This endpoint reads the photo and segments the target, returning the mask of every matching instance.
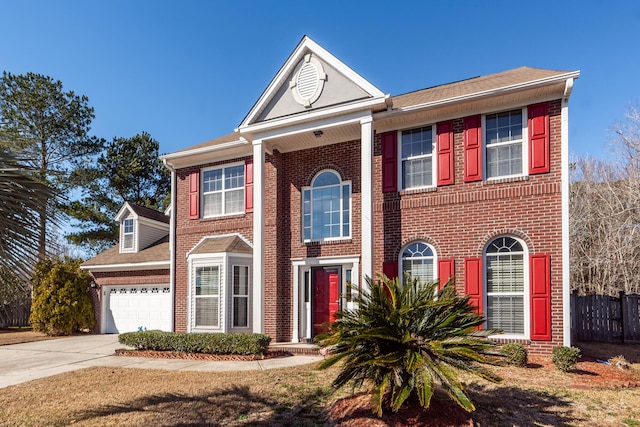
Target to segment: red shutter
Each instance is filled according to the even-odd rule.
[[[437,138],[437,186],[451,185],[454,184],[454,168],[453,145],[453,122],[451,121],[438,123],[436,128]]]
[[[531,340],[551,341],[551,316],[550,255],[544,254],[542,255],[530,255],[530,283],[531,303],[530,307],[531,313]]]
[[[253,158],[249,158],[245,160],[245,213],[253,212]]]
[[[397,132],[395,131],[383,133],[381,137],[382,141],[382,192],[393,192],[397,191]]]
[[[392,279],[398,277],[398,263],[395,261],[391,261],[389,262],[384,262],[383,265],[383,272],[387,277]]]
[[[482,142],[481,115],[464,117],[464,182],[470,182],[482,180]]]
[[[199,219],[199,205],[200,171],[198,170],[192,170],[189,174],[189,219]]]
[[[443,287],[451,277],[453,277],[455,273],[454,266],[454,259],[440,259],[438,262],[439,287],[439,289]]]
[[[464,260],[465,266],[464,293],[470,296],[469,302],[476,307],[479,314],[483,314],[483,309],[482,304],[483,300],[482,289],[482,258],[469,258]]]
[[[532,105],[528,107],[528,126],[529,148],[529,174],[549,173],[550,169],[550,135],[549,124],[548,103],[542,103],[540,104]]]

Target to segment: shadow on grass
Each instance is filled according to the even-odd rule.
[[[539,391],[527,390],[515,387],[497,386],[487,384],[473,383],[468,386],[467,390],[477,409],[472,415],[473,420],[481,425],[542,425],[565,426],[575,425],[576,422],[587,420],[574,415],[571,406],[572,401],[560,395]]]
[[[309,426],[320,425],[324,423],[322,403],[330,393],[329,389],[320,388],[299,396],[295,405],[288,405],[284,399],[252,392],[248,386],[232,386],[228,388],[197,394],[167,393],[147,396],[119,404],[105,405],[75,413],[67,422],[75,422],[86,421],[93,425],[112,423],[135,425],[207,426],[239,426],[243,425],[260,426]]]

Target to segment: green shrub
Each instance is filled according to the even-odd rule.
[[[519,367],[526,367],[528,360],[528,353],[524,345],[517,343],[509,343],[502,346],[500,353],[505,356],[509,364]]]
[[[501,380],[481,363],[486,361],[483,353],[496,344],[486,338],[497,330],[476,328],[484,323],[484,319],[469,302],[469,298],[456,295],[455,286],[449,281],[439,292],[436,284],[421,283],[414,279],[406,278],[405,282],[381,276],[379,280],[366,279],[370,290],[354,297],[359,307],[354,310],[341,310],[336,313],[336,319],[329,327],[329,331],[316,338],[321,347],[328,349],[331,355],[319,367],[326,368],[339,362],[340,372],[332,384],[336,389],[351,383],[354,387],[370,386],[373,410],[381,416],[385,407],[397,412],[410,396],[416,396],[421,406],[428,408],[436,389],[444,390],[453,401],[468,411],[476,409],[459,381],[458,372],[464,371],[495,382]]]
[[[173,351],[191,353],[224,354],[253,355],[266,355],[271,338],[265,335],[252,333],[177,333],[152,330],[148,331],[132,332],[120,334],[119,339],[120,343],[140,350]]]
[[[573,369],[581,356],[581,352],[579,348],[573,347],[557,346],[552,349],[552,359],[554,364],[559,371],[567,372]]]
[[[93,302],[89,293],[89,289],[91,280],[89,274],[79,268],[80,260],[66,258],[62,260],[47,259],[37,264],[33,280],[33,301],[31,309],[30,322],[34,330],[51,335],[68,335],[81,330],[94,328],[95,322]]]

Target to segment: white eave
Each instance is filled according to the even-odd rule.
[[[137,263],[126,263],[116,264],[98,265],[80,266],[80,269],[92,272],[101,272],[124,271],[149,270],[165,269],[170,267],[170,259],[165,261],[153,261]]]
[[[176,152],[163,155],[159,157],[163,162],[171,168],[179,168],[193,166],[202,164],[210,155],[217,160],[222,160],[228,151],[230,157],[242,155],[245,150],[247,155],[252,154],[251,142],[240,136],[237,140],[210,145]]]

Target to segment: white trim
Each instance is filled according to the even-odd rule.
[[[250,141],[241,136],[239,136],[238,140],[227,142],[217,144],[198,148],[170,153],[159,156],[159,159],[164,161],[173,160],[185,157],[204,154],[234,148],[250,145]]]
[[[170,212],[169,244],[170,252],[170,292],[175,295],[175,279],[176,275],[175,271],[176,269],[175,265],[176,261],[176,252],[175,248],[176,244],[175,233],[175,226],[176,222],[175,217],[175,211],[177,210],[172,208],[176,206],[177,190],[175,169],[171,168],[169,162],[163,161],[164,165],[169,167],[171,174],[171,204],[169,208]],[[171,330],[175,332],[175,296],[171,299],[171,308],[172,312],[171,321]]]
[[[242,234],[238,233],[225,233],[227,234],[207,235],[200,239],[197,244],[196,244],[186,253],[185,258],[189,258],[190,256],[197,257],[201,255],[210,255],[208,254],[197,254],[191,255],[192,252],[202,243],[206,240],[212,238],[218,238],[229,237],[233,236],[238,237],[244,241],[248,245],[253,249],[253,244],[246,238]],[[239,255],[243,255],[252,256],[247,254],[236,254]]]
[[[137,263],[129,263],[113,264],[80,266],[80,269],[92,272],[126,271],[151,270],[170,268],[171,264],[170,259],[165,261],[153,261]]]
[[[230,306],[229,315],[229,331],[251,331],[251,316],[250,318],[251,310],[251,267],[250,263],[244,264],[238,264],[236,259],[236,262],[231,264],[229,271],[229,297],[230,301],[229,306]],[[246,267],[247,271],[247,292],[246,296],[247,302],[246,310],[247,310],[246,316],[247,326],[234,326],[234,298],[237,296],[234,292],[234,269],[237,267]],[[237,295],[238,297],[245,297],[245,295]],[[234,255],[231,253],[230,258]]]
[[[571,346],[572,341],[571,334],[570,271],[569,204],[569,127],[568,123],[569,119],[568,96],[562,100],[561,113],[561,193],[562,215],[562,230],[561,234],[562,248],[561,256],[562,260],[562,314],[563,346]]]
[[[241,215],[246,212],[245,200],[246,180],[244,162],[235,162],[231,163],[203,168],[200,169],[200,180],[199,185],[200,195],[201,217],[205,219],[214,218],[218,218],[230,216]],[[205,175],[206,172],[216,171],[221,169],[222,173],[221,176],[222,186],[221,190],[214,191],[205,193],[204,189]],[[238,167],[242,166],[243,185],[240,187],[225,188],[226,174],[226,169],[231,168]],[[205,196],[210,194],[221,194],[221,201],[220,199],[222,213],[219,214],[205,215]],[[227,212],[226,203],[226,196],[227,192],[239,191],[242,190],[242,210],[231,212]]]
[[[374,279],[373,262],[373,157],[373,120],[371,114],[361,120],[361,246],[362,266],[361,275]]]
[[[263,333],[264,295],[265,274],[264,259],[264,241],[265,236],[264,204],[265,198],[264,194],[265,170],[265,151],[262,140],[254,140],[253,145],[254,185],[253,237],[253,287],[252,291],[253,297],[253,333]]]

